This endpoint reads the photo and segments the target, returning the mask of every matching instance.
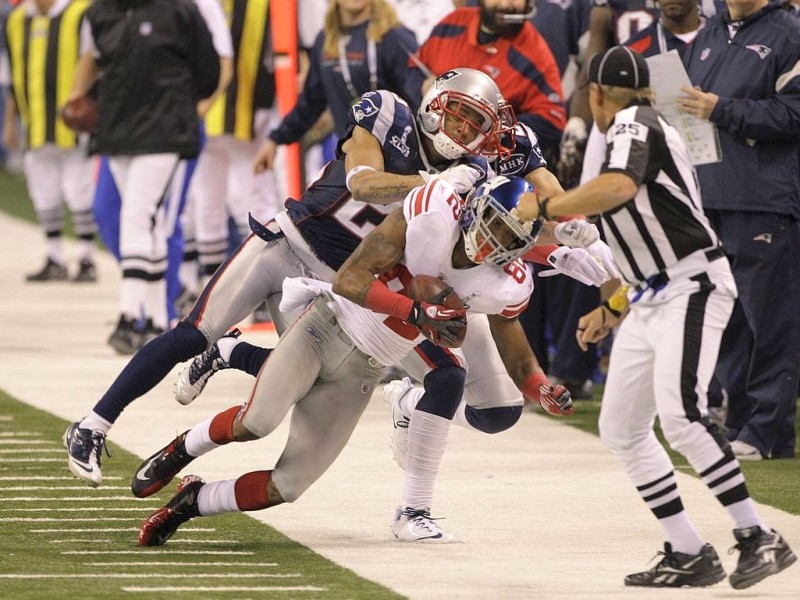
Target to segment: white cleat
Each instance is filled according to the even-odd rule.
[[[105,448],[105,434],[101,431],[96,431],[80,428],[80,422],[75,422],[68,427],[62,438],[63,443],[68,452],[68,468],[72,474],[92,487],[97,487],[101,485],[102,481],[101,463],[102,453]]]
[[[431,543],[451,543],[456,541],[454,536],[440,527],[430,515],[430,511],[426,508],[418,509],[406,507],[398,507],[395,513],[395,518],[391,528],[394,535],[399,541],[408,542]]]
[[[194,358],[190,364],[181,371],[174,385],[174,393],[176,401],[183,405],[187,405],[194,401],[202,392],[211,377],[219,371],[230,368],[229,364],[220,355],[220,351],[217,342],[210,348]],[[240,330],[234,328],[222,338],[238,338],[241,334]]]
[[[409,377],[404,377],[403,379],[391,381],[384,386],[383,391],[383,398],[391,410],[393,429],[391,441],[391,447],[394,459],[401,469],[405,470],[408,448],[408,437],[409,417],[404,414],[400,407],[400,400],[414,387]]]

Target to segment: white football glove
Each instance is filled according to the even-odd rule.
[[[621,274],[617,266],[610,247],[604,242],[599,239],[585,247],[586,251],[590,253],[595,260],[595,261],[599,262],[608,273],[611,278],[621,278]]]
[[[460,194],[465,194],[473,188],[475,184],[484,174],[477,169],[467,164],[461,164],[437,174],[430,174],[423,171],[418,172],[426,182],[432,178],[438,178],[452,185],[456,192]]]
[[[572,220],[560,223],[554,228],[554,234],[557,240],[562,244],[572,247],[577,247],[584,248],[599,240],[599,232],[596,226],[583,219],[572,219]]]
[[[612,277],[601,263],[592,256],[587,249],[579,248],[571,248],[567,246],[561,246],[548,255],[547,260],[555,269],[540,272],[539,277],[548,277],[563,273],[587,285],[600,286]]]

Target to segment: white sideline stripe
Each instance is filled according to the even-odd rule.
[[[181,544],[214,544],[237,545],[241,543],[236,540],[170,540],[170,545]],[[60,539],[58,540],[50,540],[50,543],[58,544],[59,543],[94,543],[111,542],[111,540],[89,539]]]
[[[115,562],[84,562],[83,564],[87,566],[187,566],[194,567],[207,566],[220,567],[225,566],[248,567],[277,567],[279,563],[261,562],[229,561],[201,562],[186,562],[164,561],[119,561]]]
[[[144,548],[136,550],[113,551],[101,550],[86,550],[64,551],[60,553],[63,555],[136,555],[141,556],[147,553],[155,554],[163,552],[163,548],[151,548],[153,549]],[[222,555],[251,556],[256,553],[253,551],[244,551],[184,550],[180,555]]]
[[[67,574],[50,574],[46,573],[34,574],[15,574],[0,574],[0,579],[63,579],[82,578],[125,579],[155,578],[162,579],[186,579],[190,578],[215,579],[223,579],[244,578],[253,579],[257,578],[278,579],[300,578],[303,574],[297,573],[289,573],[285,574],[275,573],[262,574],[254,573],[240,573],[196,574],[143,574],[139,573]]]
[[[70,476],[0,476],[0,481],[70,481],[74,482],[76,477]],[[106,481],[118,481],[124,478],[117,476],[109,476],[102,478]],[[105,485],[103,489],[108,489]]]
[[[71,486],[21,486],[3,487],[4,491],[67,491],[84,490],[88,487],[84,485],[75,485]],[[127,490],[131,488],[128,486],[104,486],[103,490]]]
[[[0,497],[0,502],[22,502],[39,501],[52,502],[57,500],[59,502],[86,502],[109,501],[142,502],[142,506],[146,508],[145,502],[152,502],[155,500],[138,500],[129,496],[91,496],[73,497],[45,498],[37,496],[38,497],[16,497],[4,498]],[[88,486],[85,489],[90,492],[93,491]]]
[[[279,592],[306,591],[327,592],[328,588],[313,586],[258,586],[254,587],[246,586],[226,586],[216,587],[204,586],[182,587],[125,587],[124,585],[121,589],[126,592],[137,593],[168,592]]]
[[[133,528],[94,528],[72,529],[34,529],[28,530],[32,533],[94,533],[117,532],[139,531],[138,527]],[[211,532],[216,532],[216,528],[182,528],[181,532],[202,532],[206,533]],[[124,519],[127,520],[134,520],[139,521],[139,519]]]
[[[86,507],[64,508],[43,508],[0,508],[0,512],[34,512],[38,513],[47,512],[87,512],[91,511],[116,512],[126,511],[131,512],[137,512],[141,513],[146,507],[137,508],[133,507]]]
[[[0,522],[18,522],[41,523],[53,522],[60,523],[67,523],[71,522],[82,523],[86,523],[87,519],[85,518],[69,518],[47,517],[0,517]],[[133,517],[107,517],[102,519],[105,521],[140,521],[140,519]]]

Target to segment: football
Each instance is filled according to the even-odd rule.
[[[441,305],[453,309],[463,309],[464,305],[458,296],[447,283],[437,277],[426,275],[418,275],[413,277],[407,288],[407,295],[414,301]],[[451,323],[448,328],[454,339],[442,335],[442,332],[428,323],[418,326],[423,335],[431,341],[443,347],[456,348],[461,346],[465,338],[467,326],[465,321],[461,323]]]
[[[71,129],[77,133],[90,133],[94,131],[97,125],[98,111],[97,101],[92,98],[87,96],[80,96],[69,101],[61,108],[60,115],[65,124]]]

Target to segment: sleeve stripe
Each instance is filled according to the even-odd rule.
[[[415,197],[412,203],[411,209],[412,211],[411,215],[412,217],[423,213],[427,211],[430,203],[430,197],[435,186],[435,181],[430,181],[423,187],[419,188],[415,193]]]
[[[505,317],[510,318],[516,317],[524,311],[530,301],[527,298],[525,301],[519,304],[506,307],[500,314]]]

